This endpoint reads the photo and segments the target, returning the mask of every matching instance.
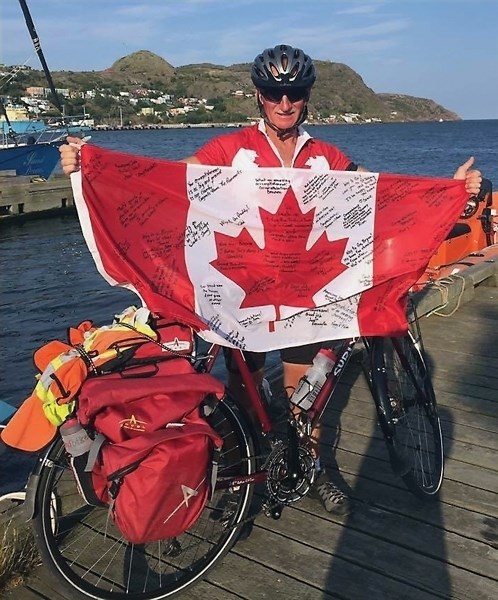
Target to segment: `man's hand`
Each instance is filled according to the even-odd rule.
[[[77,137],[71,136],[66,137],[66,144],[64,144],[59,147],[59,151],[61,156],[60,160],[64,174],[68,175],[79,170],[80,168],[79,152],[81,147],[85,142],[85,141]]]
[[[474,158],[472,155],[466,162],[459,166],[454,175],[453,179],[465,180],[465,188],[468,193],[472,195],[476,195],[479,193],[482,180],[481,172],[477,170],[471,170],[471,168],[474,163]]]

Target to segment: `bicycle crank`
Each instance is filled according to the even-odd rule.
[[[298,467],[293,474],[290,471],[288,461],[288,444],[281,443],[273,449],[266,463],[267,475],[266,484],[271,499],[276,502],[283,505],[291,504],[301,499],[307,494],[314,482],[316,474],[315,461],[308,448],[299,445],[298,452]]]

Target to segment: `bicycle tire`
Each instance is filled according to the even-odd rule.
[[[213,496],[194,526],[177,538],[141,545],[129,544],[122,536],[110,518],[106,507],[93,507],[85,504],[78,492],[62,442],[58,439],[49,451],[41,469],[36,498],[37,510],[33,520],[34,535],[44,564],[70,593],[71,598],[107,600],[158,600],[174,596],[205,577],[207,573],[235,543],[251,504],[253,485],[243,485],[233,489],[215,489]],[[223,439],[223,445],[218,477],[248,475],[254,472],[253,441],[243,418],[230,402],[221,401],[207,419]]]
[[[411,333],[403,337],[385,338],[375,338],[372,343],[371,353],[372,361],[372,388],[376,402],[380,424],[386,441],[394,471],[399,474],[409,490],[417,496],[426,499],[436,498],[443,482],[444,466],[444,454],[443,441],[435,394],[425,360]]]

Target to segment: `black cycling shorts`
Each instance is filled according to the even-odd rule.
[[[282,362],[293,364],[306,365],[311,365],[314,358],[322,346],[320,342],[310,344],[296,347],[281,349],[280,352]],[[250,372],[254,372],[264,368],[265,363],[266,353],[250,352],[243,352],[244,356]],[[230,373],[237,373],[238,369],[233,359],[229,348],[224,348],[225,361],[227,369]]]

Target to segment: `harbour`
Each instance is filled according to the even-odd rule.
[[[353,365],[327,415],[326,425],[329,447],[337,447],[334,454],[327,449],[328,464],[359,506],[349,519],[333,518],[308,499],[285,511],[280,522],[259,516],[248,539],[239,543],[205,582],[184,593],[183,598],[335,598],[357,600],[369,598],[450,598],[470,600],[488,600],[495,595],[497,581],[493,566],[496,562],[497,518],[496,428],[497,424],[494,330],[496,326],[496,264],[490,259],[473,268],[464,284],[456,276],[451,285],[424,291],[419,301],[421,315],[436,310],[447,317],[434,315],[421,320],[444,425],[447,453],[447,472],[440,503],[428,505],[417,502],[391,474],[382,440],[376,428],[374,409],[364,381]],[[5,261],[2,277],[2,299],[1,398],[17,406],[33,387],[32,351],[46,340],[63,336],[66,327],[89,317],[102,324],[137,298],[126,291],[109,288],[96,272],[74,215],[53,214],[50,219],[7,218],[0,244]],[[428,126],[352,126],[320,128],[319,136],[327,135],[357,160],[374,169],[383,162],[397,171],[450,175],[459,160],[475,153],[482,171],[496,181],[496,150],[483,133],[492,132],[492,127],[475,130],[469,124],[432,124]],[[108,148],[174,159],[189,153],[218,131],[196,130],[95,132],[92,141]],[[35,571],[26,585],[10,592],[6,597],[19,600],[49,597],[68,600],[42,567]],[[3,491],[22,489],[31,457],[13,452],[5,457],[0,482]],[[69,190],[68,179],[52,177],[61,184],[61,194]],[[20,185],[51,185],[51,180],[38,183],[24,180]],[[27,197],[20,192],[13,200]],[[233,578],[235,568],[241,577]]]
[[[498,147],[492,142],[498,135],[498,120],[433,123],[334,125],[317,125],[310,128],[310,133],[314,136],[336,145],[349,155],[351,159],[375,172],[403,173],[424,176],[451,177],[456,167],[470,156],[475,156],[475,165],[496,187],[498,179]],[[194,153],[196,149],[216,135],[230,134],[233,128],[226,126],[213,127],[207,123],[205,126],[176,126],[152,127],[148,129],[118,129],[106,131],[96,130],[91,132],[90,142],[108,149],[169,160],[178,160]],[[72,196],[69,180],[62,177],[60,167],[56,167],[54,173],[46,182],[15,178],[7,171],[0,175],[0,221],[5,223],[13,216],[18,220],[32,218],[37,211],[49,210],[53,216],[58,208],[62,213],[71,212]]]
[[[0,564],[0,597],[15,600],[176,596],[190,600],[302,600],[490,600],[498,597],[498,390],[496,328],[498,317],[498,126],[489,59],[492,19],[480,19],[479,27],[455,12],[448,29],[448,11],[431,6],[429,29],[426,15],[408,6],[361,10],[309,5],[307,22],[295,28],[295,16],[265,5],[263,22],[252,5],[228,12],[223,2],[156,10],[138,3],[115,10],[96,5],[90,27],[84,7],[58,12],[44,2],[37,19],[57,76],[52,79],[26,0],[18,1],[45,78],[25,61],[17,17],[8,9],[10,43],[0,69],[7,102],[47,129],[41,137],[17,134],[4,109],[5,124],[0,161],[1,336],[0,355],[0,428],[36,386],[31,408],[39,412],[45,384],[53,385],[56,408],[71,396],[60,370],[45,367],[40,357],[49,340],[70,340],[83,376],[73,389],[79,396],[80,424],[67,420],[61,427],[63,466],[53,451],[42,461],[30,450],[42,445],[16,443],[9,425],[0,444],[0,533],[4,540]],[[420,324],[423,337],[407,338],[416,361],[407,360],[394,340],[360,341],[333,396],[320,417],[320,453],[311,453],[313,427],[290,421],[288,446],[276,439],[263,449],[219,425],[221,453],[213,453],[210,484],[203,466],[200,485],[186,480],[203,461],[183,459],[170,469],[145,471],[133,500],[124,500],[130,478],[143,472],[141,461],[102,478],[115,484],[102,509],[90,510],[75,482],[77,449],[66,436],[83,434],[84,378],[95,369],[95,347],[81,341],[95,326],[108,325],[126,308],[133,315],[142,301],[163,316],[174,316],[167,304],[156,304],[149,291],[168,300],[167,288],[177,293],[176,306],[183,311],[194,304],[182,288],[183,264],[189,289],[198,270],[204,296],[206,259],[223,276],[219,288],[233,291],[211,301],[215,318],[241,289],[246,295],[240,307],[274,306],[278,321],[280,306],[292,306],[288,288],[301,286],[321,314],[339,298],[350,304],[354,296],[344,279],[329,275],[320,287],[320,275],[330,261],[352,278],[352,286],[374,285],[375,304],[361,290],[355,335],[381,336],[403,329],[404,293],[412,332]],[[227,210],[241,218],[236,202],[244,202],[263,224],[264,255],[244,218],[239,239],[203,220],[193,221],[197,254],[190,257],[179,206],[192,218],[192,194],[175,195],[183,187],[185,166],[158,164],[191,156],[215,136],[224,136],[258,118],[258,107],[274,147],[302,121],[311,135],[342,150],[342,164],[369,174],[346,173],[348,198],[329,196],[297,213],[253,203],[250,185],[222,189],[218,222],[231,223]],[[78,216],[69,180],[61,175],[58,147],[75,124],[85,127],[95,145],[124,153],[107,160],[105,152],[87,146],[82,190],[74,177]],[[315,227],[321,210],[336,213],[344,231],[326,230],[322,255],[310,253],[312,238],[304,235],[291,264],[288,241],[306,213]],[[251,269],[250,250],[265,258],[280,255],[271,297],[259,298],[250,277],[229,277],[233,265],[261,284],[268,265]],[[325,466],[337,495],[350,497],[354,510],[330,512],[320,481],[307,480],[316,493],[301,489],[301,478]],[[179,531],[163,530],[182,505],[193,507],[203,482],[208,499],[200,519]],[[283,44],[257,54],[249,71],[248,44],[262,48],[266,30],[276,23],[310,54]],[[11,547],[4,532],[11,524],[32,550],[29,568],[5,569]],[[265,372],[275,395],[265,396],[275,417],[283,380],[279,350],[267,353]],[[385,190],[365,198],[354,190],[357,180],[405,182],[418,176],[423,187]],[[314,327],[327,347],[347,331],[311,317],[303,329]],[[157,517],[158,529],[135,541],[124,531],[135,521],[148,526],[147,509]],[[46,415],[36,422],[32,411],[19,428],[25,438],[42,440]],[[143,401],[119,423],[158,423],[169,403],[154,417],[140,417]],[[484,175],[479,192],[476,173],[466,195],[462,183],[449,180],[471,167]],[[230,408],[222,401],[201,411],[209,424]],[[109,379],[101,398],[106,411],[119,387]],[[211,374],[226,382],[227,372],[221,352]],[[366,206],[373,216],[369,231],[357,225]],[[139,272],[154,271],[146,289],[137,285]],[[197,244],[197,233],[209,230],[215,244]],[[266,234],[275,222],[283,250]],[[90,460],[90,442],[85,472],[98,477],[98,468]],[[329,373],[341,373],[345,353],[340,353]],[[95,210],[96,220],[79,201],[81,191]],[[214,331],[230,329],[211,318],[203,320]],[[306,166],[318,166],[311,142]],[[115,534],[109,519],[126,515]],[[255,335],[263,350],[270,347],[261,330]],[[263,472],[252,475],[253,450]],[[236,495],[247,500],[239,514],[234,504]],[[373,267],[364,275],[351,269],[358,264]],[[117,42],[129,54],[115,60]],[[107,254],[106,241],[112,238],[120,242]],[[300,459],[298,436],[310,466]],[[251,501],[246,482],[257,482]],[[215,185],[202,198],[215,200]],[[340,237],[349,252],[335,250]],[[166,202],[147,202],[157,192]],[[245,313],[233,327],[248,325]],[[146,590],[158,586],[166,593],[151,594]],[[71,47],[86,47],[86,52],[66,52]],[[184,424],[171,417],[165,427]],[[134,295],[123,282],[137,283]],[[221,544],[208,532],[221,531]],[[291,504],[275,495],[274,484]],[[119,513],[119,501],[132,510]],[[281,165],[290,163],[280,148]],[[428,370],[418,354],[422,345]],[[237,513],[245,526],[236,530]],[[222,262],[233,250],[238,258]],[[134,378],[141,394],[144,380]],[[194,586],[182,586],[198,574]],[[244,141],[235,151],[249,151]],[[295,195],[293,183],[284,197]]]

